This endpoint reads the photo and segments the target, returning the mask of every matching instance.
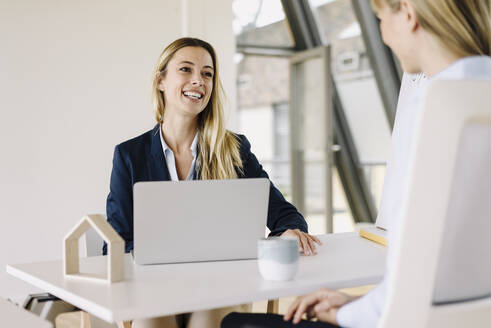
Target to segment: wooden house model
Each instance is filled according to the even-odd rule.
[[[120,281],[124,279],[124,252],[125,242],[106,220],[103,215],[93,214],[84,217],[66,236],[64,240],[64,273],[65,277],[70,278],[85,279],[95,281],[100,281],[110,283]],[[80,272],[79,245],[79,240],[90,228],[94,229],[107,244],[107,274],[84,273]]]

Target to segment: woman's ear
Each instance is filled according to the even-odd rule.
[[[401,3],[401,9],[400,9],[404,16],[410,30],[412,32],[416,31],[418,29],[419,25],[417,18],[416,12],[412,3],[408,0],[401,0],[400,5]]]

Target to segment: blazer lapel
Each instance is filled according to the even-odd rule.
[[[150,181],[166,181],[170,180],[170,176],[164,155],[160,138],[160,128],[158,123],[152,131],[151,136],[151,154],[149,162],[149,177]]]

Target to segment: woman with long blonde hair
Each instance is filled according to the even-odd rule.
[[[414,93],[408,97],[404,94],[400,95],[396,119],[392,136],[391,153],[387,166],[382,197],[377,220],[382,219],[388,223],[389,238],[389,252],[386,275],[390,274],[393,263],[391,252],[393,245],[398,243],[396,231],[403,211],[402,206],[407,187],[409,172],[409,164],[412,160],[411,149],[422,97],[428,85],[436,80],[457,80],[466,79],[491,81],[491,5],[489,0],[372,0],[372,5],[380,21],[380,28],[383,40],[391,48],[398,58],[405,73],[401,90],[405,90],[410,80],[408,74],[424,74],[427,79],[422,79]],[[290,307],[283,318],[275,315],[247,314],[232,314],[226,317],[222,323],[223,328],[309,327],[327,328],[336,326],[349,327],[377,327],[384,305],[387,285],[385,277],[383,282],[363,297],[355,298],[340,292],[325,288],[311,294],[298,298]],[[304,314],[311,318],[317,318],[317,322],[302,320]],[[408,316],[417,315],[408,308]],[[467,295],[471,298],[477,295]],[[446,118],[442,118],[443,125]]]
[[[218,61],[213,47],[205,41],[194,38],[180,38],[166,47],[159,58],[153,80],[152,99],[157,123],[153,129],[137,137],[120,144],[115,148],[110,186],[110,193],[107,200],[107,215],[108,221],[125,241],[126,252],[133,250],[133,184],[142,181],[151,181],[207,179],[224,179],[269,177],[250,150],[250,144],[245,137],[226,130],[224,121],[223,92],[219,76]],[[315,254],[315,243],[321,243],[317,238],[308,234],[305,220],[295,207],[286,201],[271,182],[270,190],[267,225],[273,235],[294,236],[298,238],[300,246],[306,255]],[[133,322],[133,328],[144,327],[175,327],[183,322],[189,327],[218,327],[221,318],[235,307]],[[224,233],[237,233],[234,231],[224,231]],[[247,305],[238,308],[247,310]],[[165,212],[165,199],[163,205]]]

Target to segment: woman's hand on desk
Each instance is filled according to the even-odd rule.
[[[294,324],[299,323],[305,313],[308,319],[316,318],[321,321],[330,323],[336,325],[338,324],[336,318],[338,309],[342,306],[354,300],[356,298],[346,294],[325,288],[323,288],[313,293],[298,297],[291,305],[284,316],[284,320],[288,321],[292,319]]]
[[[297,237],[299,241],[299,245],[300,249],[304,252],[304,254],[308,256],[312,254],[317,254],[315,243],[319,244],[317,245],[322,245],[322,242],[316,237],[308,234],[297,229],[291,230],[293,229],[288,229],[281,234],[281,236],[288,236]]]

